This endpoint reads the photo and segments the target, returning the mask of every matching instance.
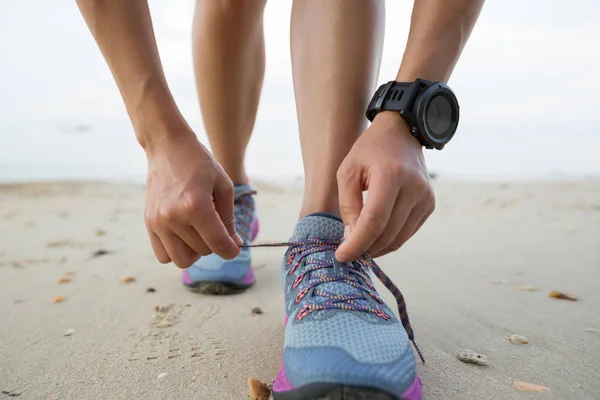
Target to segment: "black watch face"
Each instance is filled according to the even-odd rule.
[[[437,93],[430,101],[426,112],[425,121],[428,130],[431,135],[438,138],[444,138],[454,133],[457,121],[453,105],[450,100],[446,97],[444,93]]]

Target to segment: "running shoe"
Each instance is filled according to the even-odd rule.
[[[414,338],[401,293],[367,254],[357,262],[341,263],[334,258],[335,251],[343,238],[344,227],[341,218],[327,213],[316,213],[303,218],[297,225],[284,259],[282,273],[286,307],[286,323],[282,367],[274,383],[274,399],[279,400],[418,400],[422,398],[422,386],[416,371],[415,355],[411,346]],[[401,322],[380,297],[371,280],[371,272],[375,273],[398,300]]]
[[[250,248],[244,247],[236,258],[227,261],[215,254],[202,257],[194,264],[183,272],[183,284],[191,290],[205,294],[224,295],[242,292],[254,285],[255,279],[251,264]],[[259,225],[256,215],[255,204],[253,197],[255,193],[249,185],[235,185],[234,214],[235,226],[245,245],[250,245],[258,235]]]

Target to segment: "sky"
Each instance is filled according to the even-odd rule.
[[[593,0],[558,1],[554,0],[488,0],[449,84],[457,95],[461,105],[461,123],[455,139],[441,152],[427,154],[430,167],[466,175],[476,170],[509,177],[528,169],[542,173],[547,171],[600,175],[600,114],[596,101],[600,89],[600,56],[598,50],[600,35],[600,2]],[[60,164],[57,174],[80,167],[106,174],[119,172],[137,174],[145,170],[144,157],[135,140],[114,81],[74,2],[63,0],[0,0],[0,177],[35,175]],[[289,50],[289,21],[292,0],[270,0],[267,4],[264,18],[267,54],[266,74],[255,134],[249,149],[248,162],[258,174],[266,173],[276,165],[287,174],[301,173]],[[191,52],[191,25],[194,1],[151,0],[150,4],[160,53],[170,87],[181,110],[201,139],[206,142],[194,86]],[[386,35],[379,84],[393,79],[400,64],[408,32],[412,2],[387,0],[386,5]],[[65,133],[80,123],[92,127],[89,136]],[[106,164],[111,153],[120,160],[109,168]],[[270,166],[263,166],[266,152],[273,158]]]

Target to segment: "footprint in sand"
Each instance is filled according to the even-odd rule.
[[[202,306],[199,313],[200,320],[196,323],[196,328],[198,328],[198,333],[202,338],[204,351],[207,356],[207,362],[219,362],[223,361],[227,358],[229,351],[226,342],[221,339],[206,332],[207,330],[204,326],[209,320],[220,312],[220,308],[219,305],[207,303]]]
[[[172,360],[187,358],[196,363],[220,363],[227,359],[229,352],[227,344],[218,336],[207,332],[205,325],[209,320],[219,313],[220,307],[214,304],[207,303],[198,308],[195,315],[198,319],[195,325],[195,330],[194,334],[183,335],[175,330],[182,313],[187,307],[183,305],[173,304],[166,306],[157,306],[154,311],[154,317],[150,325],[150,329],[147,333],[134,335],[128,358],[129,362],[157,363]],[[109,354],[115,355],[121,353],[121,349],[114,349]]]

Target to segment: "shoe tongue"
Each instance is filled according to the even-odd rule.
[[[343,238],[344,228],[342,220],[336,215],[328,213],[315,213],[307,216],[299,221],[294,231],[293,240],[298,241],[309,239],[334,240],[339,240]]]
[[[343,238],[344,228],[343,222],[338,216],[327,213],[315,213],[307,216],[298,222],[292,240],[296,241],[300,241],[308,239],[335,240],[339,240]],[[355,287],[339,281],[321,283],[318,288],[333,295],[340,294],[359,294],[362,292]],[[338,264],[333,268],[326,268],[318,270],[318,274],[328,276],[343,273],[348,274],[348,264]],[[308,257],[312,259],[324,259],[333,261],[334,252],[327,252],[313,253]],[[315,297],[314,301],[318,303],[326,301],[326,297]],[[367,304],[364,300],[357,300],[358,303],[362,303]]]

